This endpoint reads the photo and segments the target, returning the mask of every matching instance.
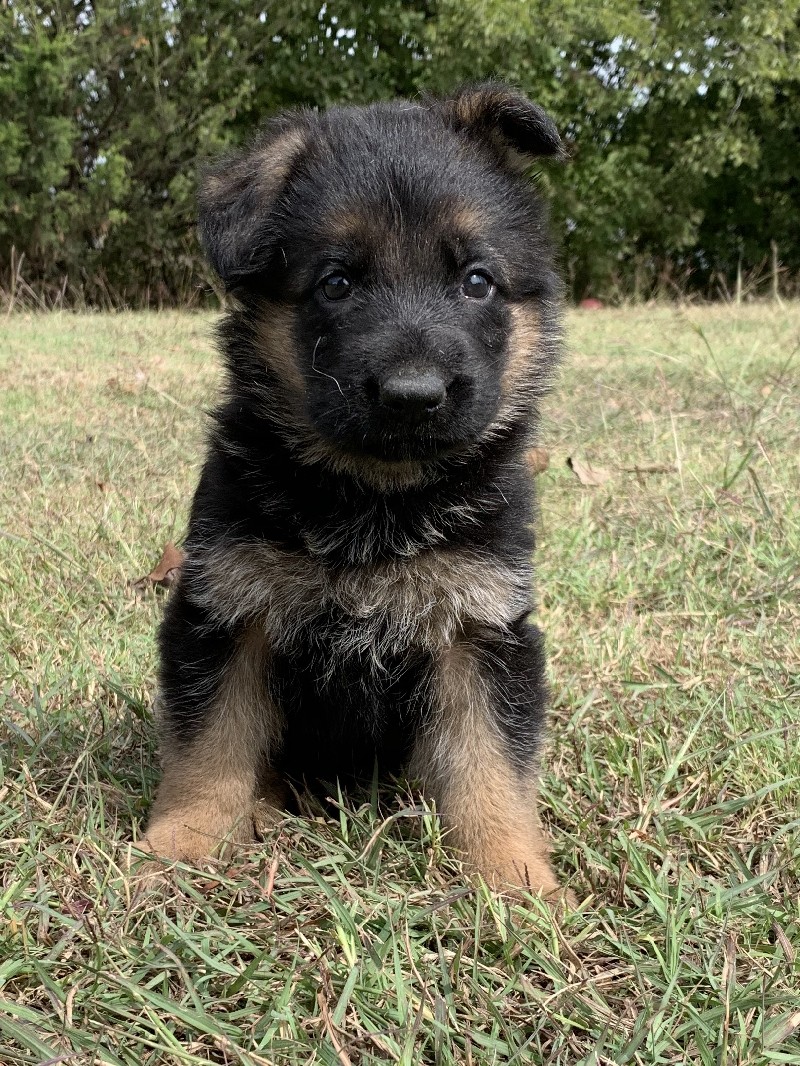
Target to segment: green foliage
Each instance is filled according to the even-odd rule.
[[[91,302],[174,303],[196,296],[209,282],[194,235],[194,193],[198,164],[225,147],[241,143],[265,116],[284,106],[320,106],[447,90],[467,78],[504,77],[527,91],[554,114],[570,143],[572,162],[539,176],[550,197],[572,295],[645,294],[673,283],[709,291],[765,263],[773,239],[789,276],[800,272],[800,191],[795,162],[800,122],[800,0],[654,0],[646,5],[617,0],[430,0],[426,3],[287,0],[251,4],[241,0],[120,0],[111,6],[84,0],[53,0],[48,5],[6,0],[0,7],[0,279],[7,288],[15,269],[40,292],[59,292],[67,278],[69,294]]]
[[[625,0],[597,2],[538,0],[493,0],[465,5],[457,0],[442,0],[433,60],[422,76],[437,88],[446,88],[452,70],[465,77],[502,73],[550,108],[571,141],[573,161],[563,172],[549,174],[555,216],[564,244],[566,271],[575,296],[617,289],[631,294],[679,272],[690,285],[708,286],[716,271],[731,278],[739,268],[755,271],[775,239],[785,264],[795,274],[800,268],[800,242],[797,238],[800,192],[795,162],[800,132],[800,3],[796,0],[768,3],[757,0],[664,0],[634,5]]]

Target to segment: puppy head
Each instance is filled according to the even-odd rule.
[[[200,196],[200,233],[212,265],[243,306],[273,390],[272,412],[291,412],[287,429],[351,459],[421,462],[470,449],[503,421],[522,411],[544,380],[556,287],[542,209],[519,169],[537,157],[561,155],[561,141],[552,122],[539,107],[504,85],[489,83],[465,88],[449,99],[286,114],[271,124],[247,151],[225,160],[206,177]]]

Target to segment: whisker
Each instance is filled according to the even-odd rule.
[[[317,368],[316,363],[316,356],[318,348],[324,337],[320,336],[315,344],[312,355],[312,370],[317,373],[333,380],[349,408],[349,404],[339,382],[336,377]]]

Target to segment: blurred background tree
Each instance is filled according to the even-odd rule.
[[[684,291],[713,296],[734,291],[743,278],[769,289],[779,262],[781,291],[790,292],[800,276],[800,0],[663,0],[634,4],[620,0],[453,0],[356,2],[208,0],[56,0],[47,4],[0,0],[0,286],[10,290],[22,281],[45,300],[139,306],[198,302],[207,299],[209,280],[194,234],[194,192],[199,163],[226,147],[241,143],[267,115],[284,106],[312,107],[448,91],[463,80],[499,76],[519,86],[552,112],[568,140],[572,160],[566,167],[546,166],[536,177],[550,199],[572,297],[637,298]]]

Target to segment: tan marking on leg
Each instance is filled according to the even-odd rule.
[[[265,781],[261,767],[280,738],[280,720],[265,691],[266,648],[263,636],[254,628],[245,634],[227,668],[215,706],[207,712],[207,725],[187,749],[166,738],[163,762],[163,775],[145,835],[145,843],[153,852],[166,858],[196,861],[215,852],[220,846],[250,842],[253,837],[253,803]]]
[[[450,837],[469,865],[476,869],[490,884],[519,886],[550,897],[560,889],[550,863],[548,845],[537,819],[534,769],[522,780],[503,751],[503,741],[492,719],[488,687],[468,643],[459,643],[444,651],[438,663],[436,685],[436,716],[426,733],[418,739],[411,766],[412,773],[420,778],[434,799],[446,825],[452,829]]]

